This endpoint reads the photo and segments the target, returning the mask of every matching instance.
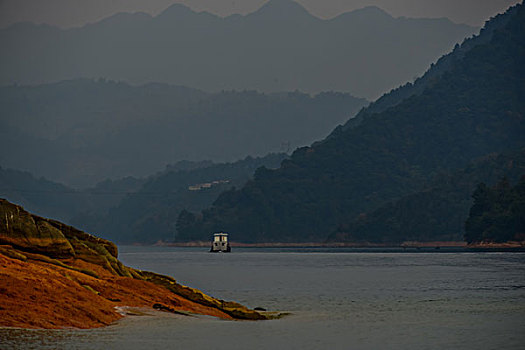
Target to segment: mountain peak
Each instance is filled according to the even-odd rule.
[[[379,15],[383,15],[390,16],[387,12],[380,8],[372,5],[373,6],[366,6],[362,8],[354,10],[354,11],[351,12],[358,13],[362,13]]]
[[[152,18],[149,14],[142,12],[136,12],[132,13],[124,12],[120,12],[113,15],[103,19],[98,22],[87,24],[86,27],[91,27],[95,26],[99,24],[111,25],[120,24],[132,23],[136,23],[149,20]]]
[[[375,18],[394,19],[391,15],[382,9],[376,6],[365,6],[365,7],[348,12],[343,13],[333,19],[350,18],[364,18],[368,19],[371,18]]]
[[[177,17],[190,15],[195,13],[192,9],[187,6],[183,4],[178,3],[174,3],[168,7],[157,16],[157,17],[161,18],[162,17]]]
[[[303,6],[296,2],[292,0],[269,0],[261,7],[256,11],[251,14],[252,15],[291,18],[301,16],[306,17],[313,17]]]

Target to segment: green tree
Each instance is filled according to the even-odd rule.
[[[479,184],[475,192],[473,193],[474,203],[470,211],[470,215],[465,224],[465,239],[468,243],[485,241],[488,242],[505,242],[513,240],[525,240],[525,176],[523,176],[515,187],[512,188],[508,180],[504,178],[492,188],[490,188],[483,184]]]

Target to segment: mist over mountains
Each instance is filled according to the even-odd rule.
[[[183,160],[235,161],[249,155],[261,156],[271,152],[286,152],[325,136],[337,125],[343,123],[369,102],[342,93],[328,92],[312,96],[299,92],[264,94],[252,91],[226,91],[219,93],[207,93],[194,89],[163,84],[149,84],[136,87],[128,84],[102,80],[74,80],[36,86],[13,86],[0,88],[0,164],[5,167],[25,170],[37,175],[75,187],[87,187],[105,179],[127,176],[148,176],[168,164]]]
[[[42,178],[38,178],[27,172],[0,167],[0,197],[20,204],[41,216],[49,216],[105,237],[111,237],[121,243],[154,243],[160,240],[170,241],[174,238],[176,220],[181,212],[201,210],[211,205],[223,191],[242,186],[253,177],[253,173],[260,167],[277,168],[288,155],[281,153],[267,155],[263,157],[249,157],[232,163],[214,163],[210,161],[193,162],[183,161],[168,165],[165,169],[142,178],[126,177],[115,180],[104,180],[89,188],[79,190]]]
[[[232,188],[239,188],[252,178],[256,169],[263,167],[272,169],[279,167],[281,163],[288,155],[282,154],[269,154],[263,157],[250,157],[231,163],[217,163],[213,164],[193,163],[193,168],[176,170],[172,168],[168,168],[163,172],[153,175],[142,181],[141,186],[122,197],[118,203],[107,210],[102,210],[91,207],[85,207],[84,211],[69,219],[73,224],[122,243],[134,243],[139,242],[151,244],[161,241],[172,241],[175,235],[177,219],[181,213],[195,212],[209,207],[221,193]],[[107,188],[111,191],[115,190],[117,183],[109,183]],[[97,202],[107,204],[107,199],[101,198]],[[98,184],[99,189],[104,184]]]
[[[331,90],[348,92],[354,95],[373,99],[388,90],[423,73],[431,62],[466,37],[476,32],[477,28],[453,23],[447,19],[422,19],[394,18],[377,7],[368,7],[325,20],[313,16],[300,5],[290,0],[271,0],[255,12],[245,15],[233,15],[223,18],[204,12],[197,13],[182,5],[176,3],[155,17],[142,13],[120,13],[84,27],[63,30],[52,26],[21,23],[0,30],[0,43],[3,53],[0,57],[0,84],[27,84],[44,83],[77,78],[104,78],[138,84],[158,82],[189,86],[209,91],[237,89],[254,89],[265,92],[299,90],[311,93]]]
[[[461,239],[461,217],[447,215],[451,202],[456,206],[453,212],[467,214],[463,203],[470,200],[464,194],[474,190],[476,181],[494,181],[495,176],[519,176],[523,168],[522,150],[525,146],[525,72],[523,64],[525,60],[525,11],[522,3],[492,20],[477,38],[467,40],[428,71],[429,76],[421,78],[421,90],[411,83],[382,97],[383,104],[364,109],[344,126],[337,128],[328,138],[297,150],[275,170],[261,168],[243,188],[222,193],[213,206],[191,217],[181,216],[177,225],[179,236],[199,239],[216,230],[225,230],[237,236],[239,240],[255,242],[321,241],[337,230],[341,240],[398,243],[408,238],[430,240],[444,237]],[[493,153],[505,155],[495,160],[471,165],[478,159]],[[442,222],[439,238],[434,236],[435,228],[428,226],[435,222]],[[448,181],[454,182],[463,183],[453,190]],[[470,166],[484,171],[465,171]],[[470,174],[467,182],[462,174]]]
[[[229,231],[237,241],[256,242],[332,241],[390,243],[412,240],[461,239],[472,190],[480,182],[494,182],[503,175],[515,182],[525,170],[524,151],[523,4],[489,20],[478,35],[455,44],[475,29],[445,20],[393,18],[376,7],[369,7],[327,20],[318,19],[291,0],[272,0],[252,14],[222,18],[206,13],[196,13],[183,5],[174,5],[155,18],[145,14],[119,14],[85,27],[65,30],[25,23],[0,30],[0,45],[10,48],[0,59],[0,80],[16,76],[24,83],[60,80],[36,85],[7,85],[0,88],[0,194],[43,215],[54,217],[123,243],[153,243],[159,240],[207,240],[211,231]],[[332,90],[314,94],[299,92],[335,89],[371,96],[407,80],[369,105],[365,99]],[[418,67],[426,67],[435,60],[423,76],[411,81]],[[228,88],[249,86],[266,92]],[[438,54],[454,46],[453,50],[436,61]],[[284,153],[296,149],[291,157]]]

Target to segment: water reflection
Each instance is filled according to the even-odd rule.
[[[199,249],[147,247],[121,247],[121,260],[129,266],[175,276],[179,281],[225,299],[236,300],[253,307],[260,306],[271,310],[292,311],[292,315],[281,320],[261,322],[235,322],[204,318],[192,318],[156,312],[153,316],[129,317],[109,327],[92,330],[35,331],[31,330],[0,330],[1,348],[30,349],[54,349],[58,348],[87,349],[157,349],[174,348],[197,349],[318,349],[322,348],[341,349],[435,349],[454,348],[469,349],[492,348],[520,349],[525,341],[525,253],[412,253],[356,251],[334,253],[326,251],[306,252],[299,250],[278,251],[274,250],[236,249],[232,254],[210,254]]]

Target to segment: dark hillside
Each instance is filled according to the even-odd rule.
[[[217,230],[229,231],[243,241],[297,241],[322,240],[341,223],[346,222],[360,214],[374,210],[388,202],[424,189],[437,172],[453,172],[467,166],[474,159],[493,152],[502,153],[515,151],[525,146],[525,65],[525,12],[521,4],[505,13],[509,20],[495,19],[500,25],[480,34],[491,33],[491,37],[470,48],[420,94],[411,96],[402,102],[379,113],[369,114],[356,128],[338,128],[324,141],[296,150],[291,158],[276,170],[261,169],[256,172],[255,179],[239,190],[232,190],[221,195],[212,207],[206,210],[192,222],[186,222],[183,232],[192,232],[197,235]]]
[[[351,119],[342,127],[346,128],[355,126],[367,115],[374,113],[378,113],[398,104],[408,97],[421,94],[437,80],[442,75],[454,67],[455,62],[461,60],[469,50],[478,45],[487,44],[492,38],[494,33],[508,22],[512,16],[511,15],[517,11],[517,7],[512,7],[507,14],[499,14],[486,23],[485,27],[481,29],[482,35],[477,35],[464,40],[462,44],[456,44],[452,52],[439,58],[436,63],[432,63],[430,67],[423,76],[417,79],[412,83],[408,83],[385,94],[371,104],[354,118]]]
[[[3,166],[27,171],[76,188],[85,188],[105,179],[129,176],[142,177],[150,175],[167,164],[183,160],[212,160],[218,162],[235,161],[249,156],[261,156],[273,152],[285,152],[310,143],[329,134],[333,128],[354,115],[369,102],[344,93],[330,92],[320,93],[314,96],[299,92],[265,94],[252,91],[225,91],[218,93],[209,93],[184,87],[161,84],[135,86],[115,81],[78,79],[37,86],[18,86],[0,87],[0,161]]]
[[[189,166],[184,168],[182,164],[169,167],[163,172],[154,175],[143,181],[141,187],[134,191],[122,196],[121,200],[104,213],[99,210],[87,210],[72,219],[74,224],[99,234],[104,237],[112,239],[119,243],[154,243],[160,240],[171,241],[176,237],[176,219],[184,209],[198,211],[210,206],[223,191],[233,188],[243,186],[253,175],[257,168],[264,166],[270,168],[277,168],[288,155],[282,154],[270,154],[264,157],[255,158],[249,157],[236,162],[212,164],[193,163],[193,167]],[[116,184],[110,184],[112,189],[116,191]],[[178,236],[177,240],[183,240],[184,236]]]
[[[506,178],[516,182],[525,172],[525,150],[508,155],[491,154],[473,162],[466,167],[452,174],[438,174],[428,187],[419,192],[407,195],[397,200],[390,202],[371,212],[361,214],[353,218],[351,222],[343,223],[338,227],[337,231],[330,236],[328,240],[333,241],[388,243],[396,244],[408,241],[459,241],[463,240],[465,222],[468,218],[469,210],[473,203],[472,194],[479,183],[496,183],[499,179]]]
[[[488,243],[496,243],[515,241],[525,243],[525,175],[519,179],[515,186],[512,186],[507,177],[501,179],[496,185],[489,187],[484,183],[479,183],[473,194],[474,203],[470,209],[469,216],[465,224],[465,240],[470,243],[477,243],[481,242]]]

